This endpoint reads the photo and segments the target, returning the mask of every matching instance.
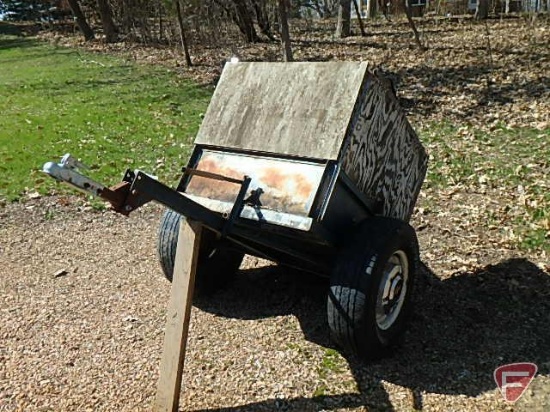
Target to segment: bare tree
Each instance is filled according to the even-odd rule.
[[[478,0],[476,8],[475,17],[476,20],[483,20],[488,18],[489,6],[489,1],[487,0]]]
[[[237,23],[242,33],[245,35],[248,42],[259,42],[260,40],[256,32],[253,24],[253,20],[250,11],[249,13],[248,5],[246,0],[233,0],[234,5],[236,10]]]
[[[297,2],[297,7],[304,7],[315,11],[321,18],[325,18],[334,16],[337,12],[339,0],[305,0]]]
[[[288,5],[287,0],[278,0],[279,17],[280,21],[281,33],[281,41],[283,48],[283,58],[285,62],[289,62],[293,60],[288,22],[288,14],[287,9]]]
[[[426,49],[421,43],[419,34],[413,19],[412,18],[412,14],[408,0],[402,0],[402,4],[406,14],[407,19],[412,30],[415,38],[415,41],[419,49],[423,51]]]
[[[275,39],[271,31],[271,24],[268,15],[266,11],[266,0],[251,0],[252,6],[253,7],[258,25],[260,28],[262,33],[271,40],[274,41]]]
[[[191,67],[192,63],[189,51],[187,40],[185,33],[185,29],[181,9],[180,0],[176,0],[176,6],[177,18],[180,34],[180,38],[187,66],[187,67]]]
[[[360,28],[361,34],[363,37],[367,35],[366,34],[362,18],[361,11],[358,5],[357,0],[352,0],[354,5],[355,10],[358,20]]]
[[[162,42],[164,35],[163,12],[164,8],[162,6],[162,1],[158,0],[157,3],[159,31],[158,41]]]
[[[68,0],[69,5],[71,9],[76,20],[76,22],[86,41],[91,41],[95,37],[93,31],[89,25],[85,16],[82,11],[78,2],[78,0]]]
[[[367,14],[367,19],[371,19],[376,15],[377,9],[377,1],[375,0],[367,0],[367,11],[366,16]]]
[[[341,38],[350,36],[351,32],[351,27],[350,23],[351,15],[351,0],[340,0],[338,11],[338,17],[336,31],[335,35],[337,38]]]
[[[227,14],[237,25],[242,34],[245,36],[248,42],[259,42],[260,39],[255,30],[252,17],[248,9],[247,0],[213,0],[215,4],[222,8]]]
[[[100,14],[102,26],[106,37],[106,42],[109,43],[118,42],[118,35],[116,26],[113,20],[111,8],[107,0],[97,0],[99,14]]]

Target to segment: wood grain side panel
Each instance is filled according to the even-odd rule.
[[[386,83],[370,73],[362,92],[352,122],[353,126],[348,135],[341,155],[342,169],[366,196],[383,202],[383,215],[409,221],[426,173],[428,157],[416,134],[410,125],[396,98]]]

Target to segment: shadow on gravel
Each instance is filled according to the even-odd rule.
[[[513,362],[535,362],[539,367],[539,374],[550,374],[550,329],[548,325],[550,310],[550,275],[526,259],[512,259],[471,272],[458,273],[442,281],[424,265],[418,276],[415,297],[416,310],[411,320],[404,344],[389,358],[365,365],[352,357],[346,357],[361,394],[328,395],[289,399],[270,399],[245,405],[214,410],[225,411],[250,411],[269,410],[302,411],[365,406],[371,411],[389,411],[394,410],[381,383],[384,380],[410,389],[415,409],[422,410],[422,392],[474,396],[496,388],[493,378],[493,370],[500,365]],[[229,289],[216,295],[209,303],[204,302],[198,305],[202,310],[228,317],[255,319],[291,314],[298,318],[306,339],[325,347],[333,347],[329,339],[325,316],[325,299],[328,282],[322,279],[274,267],[242,271],[234,285]]]

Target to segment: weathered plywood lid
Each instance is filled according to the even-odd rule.
[[[367,63],[343,62],[323,62],[305,63],[228,63],[225,67],[209,106],[195,142],[200,144],[302,157],[322,159],[336,159],[345,136],[360,89],[367,71]]]

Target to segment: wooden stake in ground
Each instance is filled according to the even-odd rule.
[[[178,408],[182,377],[189,326],[193,296],[194,284],[199,247],[202,228],[200,224],[183,219],[180,225],[174,270],[170,298],[168,307],[162,358],[160,366],[160,375],[158,383],[156,396],[153,408],[153,412],[176,412]]]

